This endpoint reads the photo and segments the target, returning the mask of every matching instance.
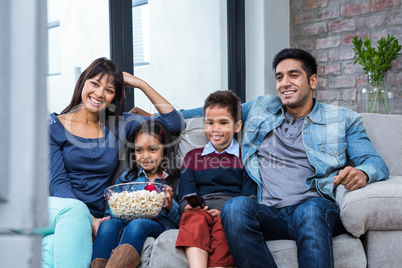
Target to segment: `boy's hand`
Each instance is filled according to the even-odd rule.
[[[220,217],[221,212],[220,210],[214,209],[209,209],[211,210],[207,210],[207,214],[208,213],[214,218],[218,217],[219,215]]]
[[[125,72],[123,72],[124,86],[135,88],[141,88],[145,82],[141,79],[129,73]]]
[[[194,209],[202,209],[200,208],[202,207],[198,206],[194,208],[188,204],[188,205],[185,206],[184,210],[185,212],[190,211]],[[208,206],[204,206],[206,207],[202,208],[208,212]]]
[[[167,185],[163,190],[165,193],[165,201],[163,207],[166,211],[168,215],[169,214],[173,205],[173,192],[171,187]]]

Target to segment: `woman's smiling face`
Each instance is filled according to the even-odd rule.
[[[116,90],[114,86],[113,81],[108,75],[103,75],[102,79],[100,74],[92,78],[86,80],[83,88],[81,96],[82,98],[82,102],[85,108],[90,111],[95,113],[105,109],[111,104],[116,94]]]

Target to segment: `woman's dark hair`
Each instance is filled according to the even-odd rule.
[[[109,120],[111,116],[115,117],[114,122],[118,122],[117,117],[123,113],[124,109],[125,100],[124,95],[124,81],[122,71],[120,67],[113,61],[105,58],[98,58],[91,63],[81,74],[76,84],[73,95],[70,104],[60,113],[63,114],[73,111],[82,103],[82,96],[81,96],[85,83],[87,80],[100,75],[100,80],[106,75],[112,82],[115,88],[115,96],[111,104],[104,111],[104,113],[100,114],[99,119],[103,124],[109,127]]]
[[[303,70],[306,72],[307,76],[308,82],[310,81],[310,77],[314,74],[317,74],[317,64],[315,58],[309,53],[308,52],[301,49],[295,48],[285,48],[276,54],[273,60],[272,65],[273,70],[276,70],[277,65],[282,61],[288,59],[293,59],[301,61]]]
[[[157,139],[163,146],[163,159],[161,163],[161,169],[169,175],[165,177],[166,181],[164,182],[172,187],[174,196],[176,196],[176,192],[178,181],[180,174],[180,169],[178,166],[176,155],[177,143],[176,137],[172,135],[168,128],[164,124],[159,121],[152,119],[140,123],[135,129],[128,139],[131,144],[128,148],[126,152],[126,160],[129,171],[126,176],[126,181],[133,181],[137,179],[140,168],[138,164],[135,159],[135,141],[140,134],[147,134],[151,135]]]

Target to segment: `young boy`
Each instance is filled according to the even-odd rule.
[[[226,201],[234,197],[242,195],[251,196],[255,198],[257,186],[255,182],[250,178],[245,170],[241,160],[240,146],[234,138],[235,134],[239,133],[242,127],[240,99],[231,91],[217,91],[209,95],[204,103],[203,112],[205,134],[209,141],[205,147],[192,150],[184,158],[180,180],[178,197],[180,201],[180,209],[182,213],[176,247],[185,251],[190,267],[220,267],[235,266],[230,254],[224,231],[221,222],[220,213]],[[190,206],[184,196],[191,193],[198,193],[205,201],[206,207],[204,208]]]

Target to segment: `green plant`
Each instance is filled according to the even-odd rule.
[[[391,62],[397,58],[398,54],[402,47],[394,36],[388,34],[387,38],[383,37],[379,40],[376,48],[371,47],[371,40],[367,37],[364,42],[359,36],[354,36],[352,42],[354,46],[354,50],[356,54],[356,58],[354,64],[358,63],[362,66],[365,73],[369,75],[370,81],[374,88],[373,95],[368,108],[368,112],[372,112],[376,109],[378,113],[382,105],[389,114],[390,112],[389,105],[387,96],[382,95],[387,93],[381,87],[381,83],[384,79],[386,74],[392,67]]]
[[[355,35],[352,42],[355,48],[353,48],[356,53],[356,57],[354,64],[358,63],[363,66],[363,70],[365,70],[365,73],[371,76],[372,81],[379,82],[383,80],[386,72],[392,68],[391,62],[395,60],[398,54],[402,47],[394,36],[388,34],[387,38],[382,37],[378,42],[377,48],[373,48],[371,45],[371,40],[367,37],[363,43],[362,39]]]

